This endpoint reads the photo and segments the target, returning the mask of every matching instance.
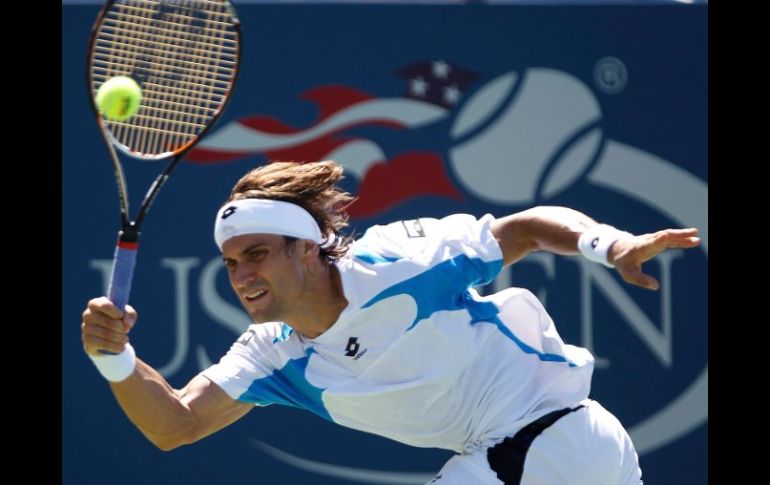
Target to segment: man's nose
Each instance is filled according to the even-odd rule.
[[[233,275],[233,281],[238,288],[245,288],[257,279],[257,274],[256,269],[253,264],[246,263],[242,263],[237,266],[235,271]]]

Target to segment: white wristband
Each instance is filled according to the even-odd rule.
[[[585,231],[580,237],[578,243],[579,250],[584,257],[590,260],[604,265],[611,268],[615,266],[608,262],[608,252],[612,245],[618,240],[633,237],[631,233],[625,232],[608,225],[602,224],[598,224]]]
[[[112,382],[120,382],[128,378],[134,371],[136,364],[135,352],[130,343],[126,343],[125,348],[120,354],[112,355],[107,354],[98,356],[88,355],[104,378]]]

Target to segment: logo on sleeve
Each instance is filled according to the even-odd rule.
[[[425,237],[425,233],[419,219],[412,219],[414,220],[401,221],[406,231],[409,238]]]
[[[239,337],[236,343],[246,346],[250,340],[254,337],[256,332],[252,329],[249,329]]]

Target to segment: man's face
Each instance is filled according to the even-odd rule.
[[[231,238],[222,245],[223,257],[228,273],[230,282],[244,307],[255,323],[290,320],[292,309],[301,305],[301,299],[306,281],[306,273],[300,249],[301,241],[287,245],[283,236],[268,234],[248,234]]]

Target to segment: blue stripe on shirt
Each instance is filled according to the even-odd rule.
[[[415,326],[417,322],[426,318],[438,311],[447,310],[456,310],[464,307],[463,294],[472,285],[488,283],[499,273],[502,267],[502,259],[487,261],[465,255],[461,255],[449,260],[444,261],[417,275],[394,285],[381,292],[361,307],[367,308],[386,298],[402,294],[410,295],[417,302],[417,314],[409,329]]]
[[[281,323],[281,334],[271,340],[273,344],[287,340],[293,332],[293,328],[285,323]]]
[[[328,420],[333,421],[321,398],[324,389],[310,384],[305,375],[310,358],[315,351],[311,348],[305,356],[299,359],[289,360],[283,368],[275,371],[269,376],[255,380],[243,394],[237,399],[243,402],[253,403],[262,405],[281,404],[306,409]]]
[[[469,291],[464,295],[465,307],[471,315],[471,325],[482,323],[494,324],[505,336],[511,340],[525,353],[537,355],[539,359],[543,361],[560,362],[567,362],[570,367],[577,367],[574,363],[569,361],[562,355],[541,352],[531,347],[519,339],[498,317],[499,309],[494,303],[487,301],[479,301],[473,298]]]
[[[541,361],[566,362],[572,367],[576,367],[574,363],[568,361],[564,356],[541,352],[528,345],[518,338],[498,317],[499,309],[493,302],[476,301],[467,289],[478,284],[486,284],[496,277],[502,268],[503,259],[488,261],[461,255],[452,259],[442,262],[415,276],[394,285],[381,292],[365,304],[362,308],[370,307],[383,300],[396,295],[407,294],[415,300],[417,307],[417,315],[406,331],[411,330],[419,321],[429,318],[434,312],[465,309],[472,315],[469,324],[486,323],[495,325],[503,334],[517,345],[523,352],[536,355]]]
[[[379,254],[372,251],[359,248],[355,248],[353,254],[354,257],[359,259],[369,264],[386,263],[391,262],[395,262],[404,259],[400,256],[392,257],[387,257]]]

